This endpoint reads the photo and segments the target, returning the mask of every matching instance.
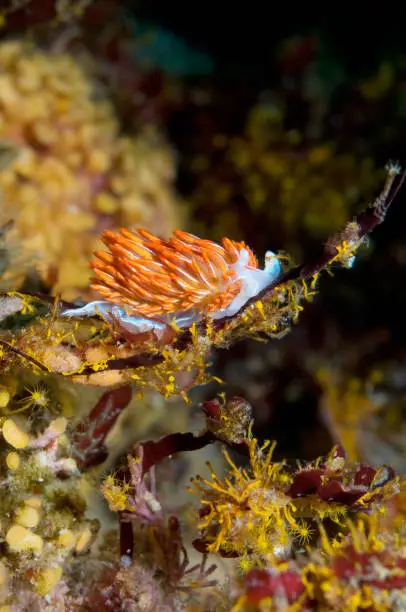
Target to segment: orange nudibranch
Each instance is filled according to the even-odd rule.
[[[105,299],[91,303],[82,308],[65,311],[63,316],[90,316],[94,314],[108,315],[115,308],[115,316],[120,315],[119,310],[128,318],[141,321],[150,318],[168,321],[168,317],[184,327],[205,316],[216,319],[232,316],[249,300],[274,281],[281,271],[279,260],[273,252],[267,252],[265,258],[265,269],[260,269],[253,251],[243,243],[223,238],[220,245],[212,241],[199,238],[186,232],[177,229],[167,241],[143,229],[131,230],[123,228],[116,232],[106,231],[101,238],[108,250],[95,252],[97,259],[90,263],[95,275],[91,286]]]
[[[203,314],[210,314],[228,307],[241,290],[242,282],[235,268],[242,251],[246,251],[247,265],[256,270],[258,266],[254,253],[243,244],[224,238],[221,246],[211,241],[199,239],[191,234],[178,230],[174,232],[174,237],[164,240],[145,230],[137,229],[137,234],[127,229],[120,229],[118,234],[107,230],[102,239],[110,252],[98,251],[94,254],[99,259],[90,263],[97,277],[93,279],[92,288],[109,301],[128,305],[138,313],[147,316],[157,316],[194,309]]]

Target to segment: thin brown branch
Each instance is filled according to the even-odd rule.
[[[9,351],[17,355],[21,358],[30,362],[37,367],[43,371],[49,372],[48,368],[40,362],[31,356],[15,347],[4,341],[0,340],[0,345],[3,346],[6,351]]]
[[[246,442],[234,443],[218,437],[212,431],[206,431],[198,436],[190,432],[169,434],[157,440],[151,440],[140,443],[143,449],[143,460],[142,471],[145,475],[152,467],[175,454],[202,449],[210,444],[217,442],[224,444],[242,456],[248,456],[248,448]]]
[[[80,370],[80,374],[84,376],[93,374],[96,371],[111,371],[116,370],[120,371],[128,369],[135,369],[138,367],[147,367],[161,363],[164,359],[162,355],[158,354],[143,353],[141,354],[137,354],[124,358],[111,359],[107,363],[105,368],[99,368],[96,370],[90,365]],[[69,377],[74,377],[77,375],[74,371]]]
[[[388,210],[403,184],[406,177],[406,170],[401,171],[399,166],[389,163],[387,167],[387,176],[385,184],[380,194],[372,204],[352,221],[348,222],[346,226],[327,240],[320,253],[314,261],[298,265],[280,276],[260,293],[247,302],[238,313],[227,319],[229,320],[240,315],[250,306],[259,300],[268,300],[277,288],[287,282],[301,279],[306,280],[310,279],[328,266],[337,255],[337,246],[349,237],[355,242],[359,243],[372,231],[385,220]],[[221,319],[218,323],[220,327],[226,319]]]

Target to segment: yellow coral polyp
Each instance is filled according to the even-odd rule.
[[[104,496],[107,501],[112,512],[121,512],[126,510],[130,512],[133,508],[129,504],[128,498],[130,487],[128,483],[122,483],[116,480],[116,479],[113,475],[109,475],[104,481],[101,489]]]
[[[195,491],[201,495],[201,502],[208,510],[200,521],[199,527],[206,539],[209,552],[216,552],[220,550],[245,556],[257,555],[259,560],[272,558],[277,547],[285,547],[289,545],[290,539],[298,529],[303,529],[293,516],[295,507],[291,499],[284,494],[284,488],[290,483],[290,477],[284,470],[284,463],[272,463],[272,456],[275,445],[267,442],[259,448],[256,440],[252,437],[249,442],[250,470],[237,468],[226,451],[224,454],[231,471],[223,483],[211,467],[211,481],[198,477],[194,479]]]
[[[141,390],[151,388],[158,391],[167,399],[173,396],[179,395],[188,403],[187,391],[194,386],[206,383],[213,379],[207,371],[209,365],[207,361],[213,339],[211,327],[208,323],[204,336],[199,335],[197,327],[194,323],[190,329],[191,337],[191,343],[185,350],[180,350],[172,346],[168,346],[161,353],[164,360],[156,365],[145,367],[140,367],[132,374],[132,378]]]
[[[241,314],[234,317],[218,330],[214,330],[209,336],[214,345],[223,348],[228,348],[230,341],[234,342],[239,338],[250,337],[260,341],[264,341],[264,334],[270,338],[280,338],[289,331],[292,323],[296,323],[300,313],[303,309],[301,302],[311,300],[315,294],[314,285],[303,280],[283,283],[276,287],[269,296],[246,307]],[[279,260],[285,263],[285,268],[290,267],[292,263],[290,259],[278,255]]]
[[[403,566],[405,545],[403,534],[395,535],[380,531],[379,519],[375,513],[370,516],[363,515],[358,521],[347,521],[345,526],[348,533],[339,540],[330,540],[324,528],[320,525],[321,545],[323,556],[315,551],[312,556],[314,561],[307,564],[302,571],[302,580],[309,598],[317,600],[320,610],[343,610],[351,612],[370,609],[386,612],[404,609],[405,595],[404,583],[405,571]],[[340,573],[335,570],[343,559],[349,565],[348,572]],[[366,555],[366,559],[360,560],[358,555]],[[378,583],[386,583],[386,587]],[[401,578],[401,582],[396,583]]]

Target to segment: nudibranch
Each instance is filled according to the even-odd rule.
[[[132,333],[139,333],[162,330],[172,323],[181,328],[185,328],[205,317],[215,320],[234,315],[252,298],[273,282],[281,272],[279,260],[273,252],[266,252],[264,269],[259,268],[257,259],[252,251],[245,243],[223,238],[221,245],[177,229],[167,241],[144,229],[131,230],[123,228],[116,232],[108,230],[101,237],[108,250],[95,252],[96,260],[90,263],[95,275],[90,286],[104,298],[75,309],[65,310],[61,316],[82,317],[98,315]]]

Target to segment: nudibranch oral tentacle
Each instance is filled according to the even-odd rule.
[[[281,265],[276,255],[270,251],[266,252],[264,269],[259,268],[257,260],[250,248],[243,243],[224,238],[221,245],[197,237],[181,230],[176,230],[171,238],[164,240],[143,229],[133,231],[123,228],[117,233],[107,230],[101,238],[109,250],[95,252],[97,259],[90,264],[96,276],[92,280],[92,286],[104,299],[90,303],[81,308],[65,310],[61,316],[72,317],[82,317],[98,315],[132,333],[158,330],[159,326],[166,327],[173,323],[179,327],[186,328],[205,317],[217,320],[234,315],[251,299],[276,280],[281,272]]]

